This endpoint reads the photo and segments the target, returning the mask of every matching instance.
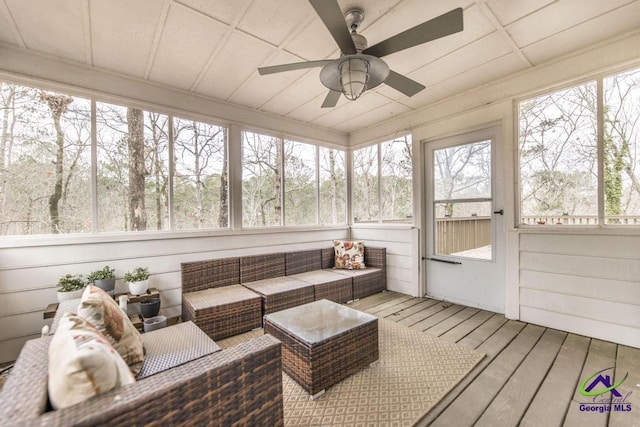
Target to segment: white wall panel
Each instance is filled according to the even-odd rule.
[[[520,250],[519,298],[521,320],[636,347],[640,346],[640,236],[632,230],[626,235],[615,233],[607,234],[601,231],[569,230],[565,229],[557,233],[520,232],[519,246]]]
[[[570,315],[578,317],[583,317],[617,326],[622,325],[637,328],[640,334],[640,305],[629,304],[596,299],[573,295],[554,293],[523,288],[520,293],[520,297],[521,307],[530,307],[552,312]]]
[[[590,277],[578,276],[526,270],[520,270],[520,275],[519,280],[521,289],[531,289],[555,293],[580,296],[601,300],[614,301],[640,305],[640,282],[635,282],[612,280]]]
[[[351,230],[351,238],[355,240],[362,240],[365,245],[387,248],[387,289],[413,296],[420,296],[419,275],[419,249],[417,241],[418,237],[418,229],[414,227],[385,224],[377,226],[362,226],[354,225]]]
[[[521,321],[528,322],[540,325],[604,340],[634,347],[640,348],[640,334],[637,328],[619,325],[613,327],[609,324],[592,319],[559,313],[533,308],[523,306],[520,311]]]

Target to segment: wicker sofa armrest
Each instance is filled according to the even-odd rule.
[[[100,395],[68,408],[46,412],[42,400],[42,393],[46,394],[47,351],[41,351],[47,343],[42,341],[24,348],[0,396],[0,419],[3,423],[37,425],[98,425],[123,426],[152,424],[159,425],[191,424],[196,425],[283,425],[283,413],[281,358],[281,343],[273,337],[266,335],[146,378],[137,382]],[[39,390],[35,397],[25,394]],[[40,349],[40,354],[31,354]]]
[[[378,247],[374,247],[365,245],[365,266],[373,268],[379,268],[386,271],[386,248]]]

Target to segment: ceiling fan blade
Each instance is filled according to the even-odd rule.
[[[395,89],[409,97],[410,97],[423,90],[425,86],[415,81],[397,73],[391,70],[390,73],[384,83]]]
[[[282,72],[318,67],[322,67],[332,62],[332,60],[319,60],[315,61],[310,61],[302,62],[263,67],[258,68],[259,75],[264,75]]]
[[[362,53],[378,57],[384,56],[412,47],[458,32],[463,30],[463,8],[457,8],[453,10],[391,37],[364,50]]]
[[[321,107],[324,108],[329,108],[334,107],[336,106],[342,92],[330,90],[327,95]]]
[[[335,40],[341,51],[346,54],[356,54],[356,49],[353,40],[346,25],[344,16],[336,0],[309,0],[311,4]]]

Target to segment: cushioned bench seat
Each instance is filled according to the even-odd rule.
[[[341,276],[349,278],[352,280],[353,292],[353,299],[355,300],[361,298],[380,292],[386,289],[386,286],[384,278],[384,273],[382,269],[368,267],[363,270],[349,270],[337,269],[332,271]]]
[[[261,296],[240,285],[230,285],[221,287],[207,289],[183,294],[183,320],[193,320],[209,337],[215,340],[245,332],[262,326],[262,315]]]
[[[345,303],[354,299],[353,295],[352,278],[342,275],[330,270],[315,270],[288,276],[314,285],[315,294],[314,297],[315,300],[327,299],[339,303]]]
[[[136,378],[138,380],[180,365],[221,350],[222,349],[191,321],[187,321],[168,327],[148,332],[142,335],[145,350],[145,354],[141,370]]]
[[[258,294],[262,297],[262,301],[263,315],[282,310],[314,301],[315,292],[313,284],[288,276],[260,280],[242,284],[244,286]]]

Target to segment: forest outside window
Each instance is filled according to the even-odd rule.
[[[244,227],[300,226],[322,224],[341,224],[346,222],[346,200],[345,160],[344,151],[321,147],[315,145],[247,131],[242,131],[242,207]]]
[[[402,223],[413,223],[412,141],[410,135],[405,135],[382,143],[368,146],[354,151],[353,156],[353,177],[352,206],[354,222],[359,223],[393,222]]]
[[[520,102],[519,107],[520,223],[524,225],[597,225],[610,224],[619,225],[640,224],[640,68]],[[599,177],[598,169],[605,173]],[[605,201],[603,205],[599,204],[598,199]]]
[[[136,108],[94,101],[80,97],[0,81],[0,216],[0,235],[64,234],[79,233],[211,229],[229,227],[227,128]],[[92,141],[92,122],[95,122],[95,141]],[[176,172],[171,176],[171,161]],[[92,160],[92,146],[96,154]]]

